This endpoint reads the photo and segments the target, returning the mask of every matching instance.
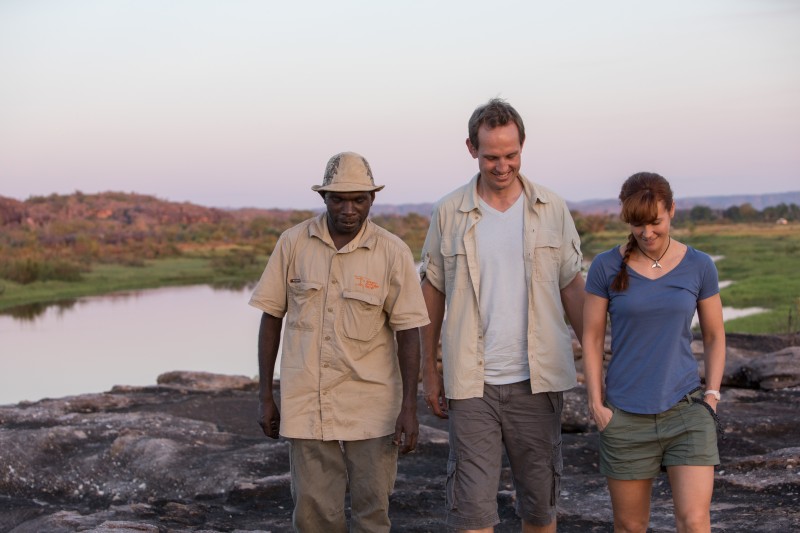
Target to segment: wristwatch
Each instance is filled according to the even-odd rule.
[[[712,396],[718,401],[720,401],[721,397],[721,393],[717,390],[713,390],[709,389],[710,390],[705,390],[704,395],[704,396],[708,396],[708,395]]]

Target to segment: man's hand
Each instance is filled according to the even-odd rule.
[[[400,454],[406,454],[415,450],[419,433],[419,426],[416,414],[416,405],[402,408],[396,422],[395,431],[393,442],[395,445],[400,447]]]
[[[275,439],[279,439],[280,419],[280,412],[273,398],[268,400],[259,401],[259,411],[258,422],[261,427],[264,434],[269,437]]]
[[[428,279],[424,279],[421,285],[431,324],[420,328],[421,348],[422,354],[423,396],[427,406],[438,418],[448,418],[443,378],[439,372],[437,363],[439,348],[439,344],[446,303],[445,295],[433,286]]]
[[[425,370],[423,373],[423,396],[427,406],[437,417],[445,419],[448,418],[447,407],[447,401],[444,392],[443,378],[439,372],[435,370]]]

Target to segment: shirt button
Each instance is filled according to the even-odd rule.
[[[323,366],[323,368],[329,368],[329,364],[328,363],[324,363]]]
[[[327,310],[329,312],[333,312],[333,308],[332,307],[328,307]]]
[[[483,361],[479,361],[478,363],[480,367],[481,366],[483,365]]]
[[[325,336],[324,340],[325,339],[327,341],[331,340],[330,339],[330,336]]]
[[[328,391],[323,391],[322,393],[324,396],[328,394]]]
[[[335,285],[336,284],[338,284],[338,281],[335,279],[333,279],[331,283]]]

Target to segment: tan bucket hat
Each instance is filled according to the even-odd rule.
[[[369,192],[382,190],[384,186],[376,186],[373,177],[369,164],[363,156],[353,152],[343,152],[333,156],[327,163],[322,185],[311,186],[313,191],[322,192]]]

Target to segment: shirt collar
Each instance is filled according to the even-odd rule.
[[[346,253],[362,247],[369,249],[373,249],[376,242],[375,227],[371,220],[367,218],[357,235],[346,245],[338,251],[341,253]],[[308,231],[310,237],[315,237],[332,247],[336,248],[330,235],[327,223],[327,212],[323,212],[315,218],[309,226]]]
[[[547,192],[540,187],[537,187],[520,173],[518,178],[522,183],[525,195],[528,201],[529,208],[533,210],[537,202],[548,203],[551,201]],[[469,186],[463,195],[461,204],[459,210],[463,212],[469,212],[479,208],[479,196],[477,192],[477,183],[480,175],[478,172],[471,180]]]

